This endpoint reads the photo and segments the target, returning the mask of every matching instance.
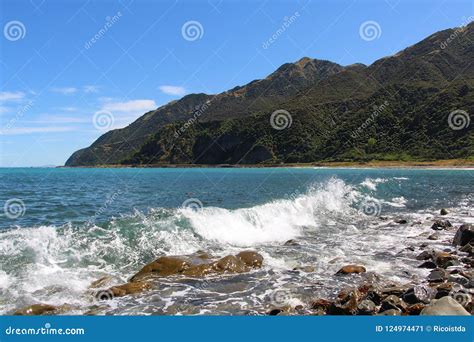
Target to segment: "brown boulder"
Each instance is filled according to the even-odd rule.
[[[138,293],[151,289],[151,284],[147,282],[144,282],[138,281],[136,282],[131,282],[124,284],[116,286],[114,286],[107,290],[108,291],[114,296],[112,297],[119,297]],[[110,299],[108,298],[103,298],[106,299]]]
[[[60,309],[59,307],[47,304],[34,304],[18,310],[13,314],[16,315],[46,315],[44,314],[50,315],[55,313]]]
[[[136,274],[129,280],[132,282],[140,278],[145,277],[149,275],[164,276],[168,276],[181,273],[190,267],[191,265],[188,261],[183,258],[179,257],[171,256],[165,256],[159,258],[151,263],[150,263],[145,266]]]
[[[357,273],[356,274],[367,272],[366,271],[365,267],[358,265],[347,265],[343,267],[335,274],[337,275],[341,275]]]
[[[459,227],[459,228],[456,233],[453,240],[453,244],[455,245],[459,245],[463,246],[470,243],[474,238],[474,226],[470,224],[464,224]]]
[[[243,251],[239,253],[235,256],[240,259],[248,266],[254,268],[259,268],[262,266],[263,262],[263,256],[258,253],[254,251]]]

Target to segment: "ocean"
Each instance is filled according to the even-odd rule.
[[[413,257],[414,247],[424,243],[432,232],[430,220],[438,217],[441,207],[450,212],[443,217],[456,226],[465,223],[474,223],[474,170],[469,169],[245,168],[5,168],[0,170],[0,198],[3,208],[0,212],[0,314],[9,314],[21,307],[36,303],[67,305],[66,314],[160,315],[191,314],[217,314],[248,315],[264,313],[279,303],[306,303],[314,297],[334,297],[341,288],[352,286],[353,278],[334,276],[335,272],[345,264],[363,264],[371,274],[389,281],[405,283],[426,277],[430,270],[417,268],[419,263]],[[122,284],[146,264],[163,255],[187,255],[202,250],[219,257],[251,249],[264,256],[263,268],[246,273],[222,275],[203,278],[170,277],[158,279],[151,290],[136,295],[100,300],[91,295],[90,284],[101,277],[110,276],[112,284]],[[438,240],[429,242],[441,250],[449,244],[440,230]],[[405,219],[407,223],[396,223],[396,219]]]

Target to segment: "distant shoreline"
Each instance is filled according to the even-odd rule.
[[[474,160],[462,159],[453,159],[449,160],[423,161],[381,161],[359,162],[323,162],[301,163],[269,164],[159,164],[137,165],[116,165],[112,164],[89,166],[58,166],[58,168],[320,168],[395,168],[422,168],[420,169],[443,168],[449,169],[458,168],[474,168]]]

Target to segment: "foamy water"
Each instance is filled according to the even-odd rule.
[[[407,175],[382,175],[350,177],[346,174],[326,177],[320,181],[307,176],[302,188],[297,175],[286,178],[285,183],[296,177],[299,188],[279,196],[253,194],[241,188],[243,180],[236,180],[233,188],[228,186],[224,194],[214,192],[215,204],[197,190],[187,196],[203,197],[203,208],[190,208],[153,206],[146,210],[136,208],[101,222],[89,220],[69,221],[62,224],[24,226],[6,229],[0,233],[0,314],[11,313],[15,308],[38,302],[56,305],[69,304],[73,313],[84,313],[92,309],[99,314],[189,314],[210,313],[227,314],[260,313],[272,305],[272,293],[283,288],[290,302],[305,301],[316,293],[330,295],[350,280],[334,277],[334,273],[345,263],[358,263],[388,279],[403,282],[426,276],[427,270],[418,269],[405,248],[425,242],[431,232],[429,219],[436,217],[442,199],[435,190],[430,192],[432,198],[420,204],[422,196],[416,192],[420,175],[406,171]],[[136,296],[129,296],[98,303],[88,293],[88,287],[92,281],[106,275],[112,276],[114,285],[123,283],[144,265],[161,255],[182,255],[204,250],[216,256],[222,256],[251,248],[264,255],[264,267],[248,274],[215,277],[210,280],[165,278],[152,291]],[[465,188],[455,185],[444,175],[444,186],[451,186],[458,197],[452,197],[442,204],[450,211],[448,217],[454,225],[473,220],[473,201],[468,181]],[[236,207],[218,205],[219,199],[226,196],[255,198],[256,204]],[[392,220],[401,216],[421,224],[398,225]],[[317,271],[308,273],[292,270],[301,266],[313,266]],[[283,245],[290,239],[297,240],[298,246]],[[440,248],[445,243],[441,231]],[[270,190],[282,179],[277,177]],[[288,191],[292,184],[284,183]]]

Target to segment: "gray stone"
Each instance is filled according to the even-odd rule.
[[[431,301],[429,305],[428,305],[421,311],[420,315],[431,315],[435,316],[456,315],[464,315],[469,316],[470,314],[465,310],[463,306],[456,301],[456,300],[449,296],[445,296],[440,299],[435,299]]]

